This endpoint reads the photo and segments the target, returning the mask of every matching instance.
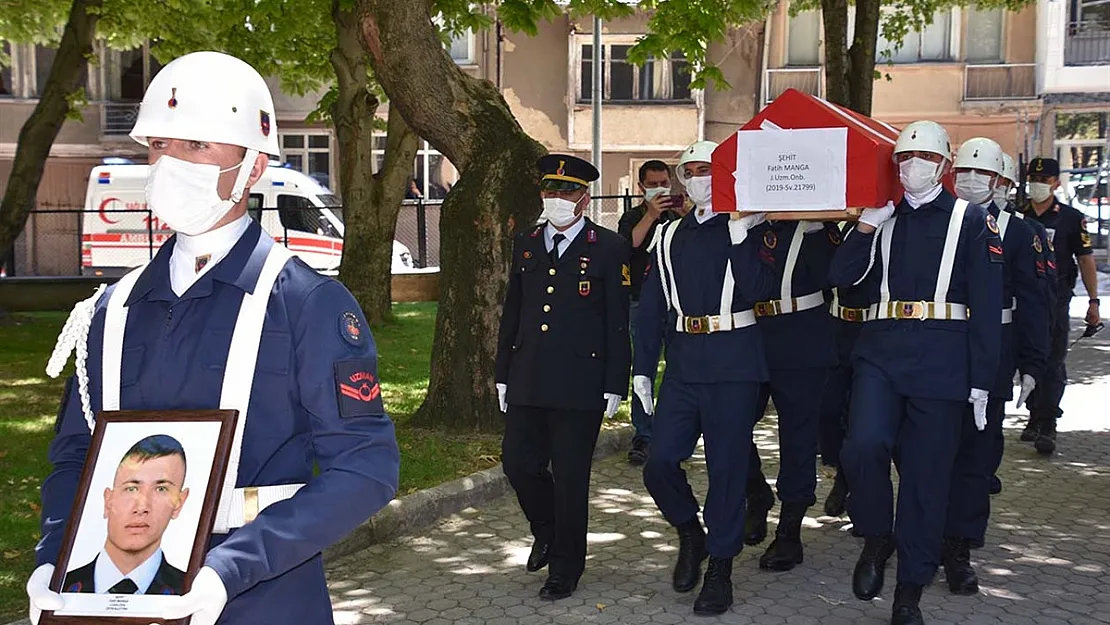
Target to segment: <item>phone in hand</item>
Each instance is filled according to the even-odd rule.
[[[686,196],[683,194],[676,194],[674,195],[670,195],[664,196],[663,200],[661,203],[664,209],[676,209],[680,208],[684,205]]]

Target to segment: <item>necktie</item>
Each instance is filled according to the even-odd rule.
[[[135,594],[138,589],[137,584],[128,578],[124,578],[119,582],[108,590],[108,594]]]
[[[549,254],[552,265],[555,265],[559,255],[558,249],[560,244],[566,239],[565,235],[560,233],[553,236],[553,244],[551,252]]]

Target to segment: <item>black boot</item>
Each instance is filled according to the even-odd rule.
[[[694,519],[677,527],[680,549],[674,570],[672,583],[674,590],[681,593],[690,591],[697,585],[701,573],[700,565],[708,556],[705,545],[705,532],[696,516]]]
[[[756,545],[761,543],[766,537],[768,529],[767,524],[767,517],[775,502],[774,494],[764,480],[762,488],[749,493],[747,500],[747,507],[744,530],[744,541],[746,545]]]
[[[1037,440],[1041,426],[1041,422],[1031,417],[1027,423],[1019,439],[1024,442],[1033,442]]]
[[[923,588],[919,585],[904,583],[897,583],[890,625],[924,625],[923,617],[919,607],[919,603]]]
[[[710,558],[701,591],[695,601],[693,609],[696,615],[718,615],[727,611],[733,602],[733,591],[731,578],[733,558]]]
[[[888,535],[884,537],[867,537],[861,554],[855,566],[853,577],[853,591],[856,597],[863,600],[869,600],[878,596],[881,592],[884,584],[885,568],[888,560],[895,550],[895,545],[892,537]]]
[[[992,475],[990,479],[989,486],[989,494],[994,495],[999,494],[1002,490],[1002,483],[1000,479],[997,475]]]
[[[834,517],[842,516],[846,510],[845,504],[848,493],[848,487],[842,470],[838,469],[834,479],[833,486],[824,504],[824,510],[826,515]]]
[[[1034,444],[1036,451],[1042,455],[1050,455],[1055,452],[1057,433],[1055,419],[1046,419],[1041,425],[1039,432]]]
[[[759,567],[764,570],[787,571],[803,561],[803,548],[800,536],[800,531],[807,507],[800,504],[790,504],[784,503],[775,537],[768,549],[761,557],[759,561]]]
[[[949,589],[953,594],[962,595],[973,595],[979,592],[977,576],[970,562],[970,555],[969,540],[953,537],[944,538],[942,561]]]

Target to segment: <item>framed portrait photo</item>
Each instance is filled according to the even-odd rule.
[[[66,605],[60,610],[43,613],[39,624],[110,623],[186,623],[188,619],[165,620],[160,617],[168,599],[186,593],[203,563],[215,519],[233,440],[238,412],[234,410],[116,411],[99,413],[50,589],[60,593]]]

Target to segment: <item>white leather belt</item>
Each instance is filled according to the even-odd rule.
[[[835,303],[830,306],[830,314],[834,317],[844,321],[859,323],[866,321],[869,311],[867,308],[855,308],[845,307]]]
[[[1013,310],[1008,308],[1001,311],[1001,319],[1003,325],[1011,324],[1013,320]]]
[[[736,329],[751,326],[756,323],[754,311],[750,310],[745,310],[726,315],[714,315],[695,317],[677,315],[676,331],[693,334],[706,334]]]
[[[266,486],[235,488],[230,495],[227,529],[239,528],[253,521],[263,509],[275,503],[292,497],[305,484],[286,484]]]
[[[765,301],[756,303],[754,307],[754,312],[757,317],[769,317],[812,309],[823,305],[825,301],[823,293],[819,291],[805,296]]]
[[[909,302],[905,301],[888,301],[873,305],[869,309],[867,321],[879,319],[892,319],[903,320],[907,319],[920,320],[931,319],[954,320],[965,320],[969,317],[966,305],[953,303],[940,303],[924,301]]]

